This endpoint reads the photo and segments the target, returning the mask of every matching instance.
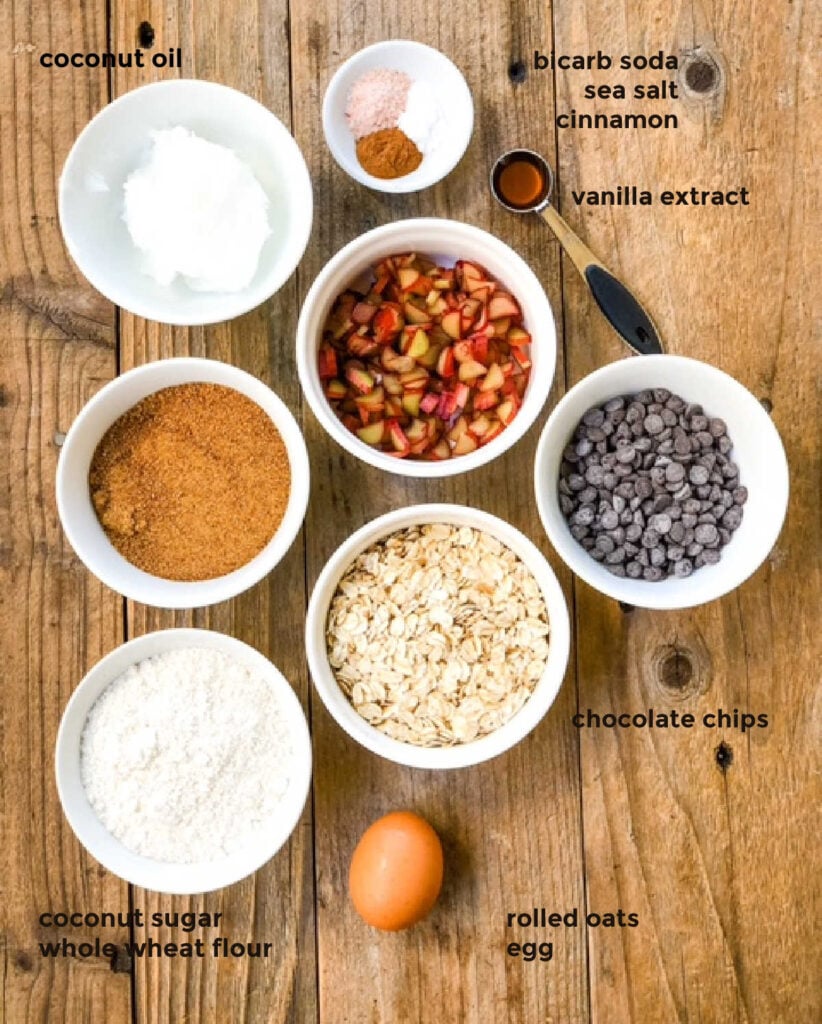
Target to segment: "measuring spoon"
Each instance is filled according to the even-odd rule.
[[[550,203],[553,186],[553,173],[547,161],[535,152],[523,148],[507,152],[499,157],[491,171],[490,188],[497,201],[506,209],[515,213],[537,213],[547,223],[586,282],[599,308],[614,329],[634,351],[641,355],[662,353],[662,346],[654,324],[637,299],[597,258],[572,230]]]

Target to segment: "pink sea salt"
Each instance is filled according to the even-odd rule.
[[[367,72],[355,81],[348,95],[345,114],[350,129],[356,140],[378,131],[395,127],[406,106],[412,79],[403,72],[377,67]]]

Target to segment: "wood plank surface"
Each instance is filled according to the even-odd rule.
[[[312,829],[309,804],[288,846],[252,877],[215,894],[192,898],[171,897],[136,889],[132,899],[148,913],[197,909],[224,914],[219,928],[193,930],[185,939],[209,942],[219,934],[238,942],[259,941],[273,944],[266,959],[142,959],[135,962],[136,1021],[175,1024],[181,1020],[217,1024],[236,1021],[309,1023],[315,1019],[316,980],[313,905]],[[188,5],[155,0],[148,16],[144,5],[133,0],[116,0],[112,5],[114,48],[125,52],[135,45],[141,23],[147,19],[156,31],[151,53],[181,47],[184,65],[178,75],[217,81],[248,93],[270,108],[287,126],[290,122],[289,59],[286,4],[239,5],[229,14],[218,0],[197,3],[195,18]],[[203,328],[170,328],[122,312],[120,319],[121,369],[168,356],[196,355],[223,360],[244,369],[269,383],[298,417],[301,398],[295,372],[293,341],[297,309],[295,283],[292,279],[272,301],[231,322]],[[305,606],[304,543],[301,534],[285,558],[263,582],[236,600],[193,613],[164,612],[129,603],[128,635],[179,625],[193,625],[230,633],[273,659],[305,704],[308,684],[301,642]],[[174,77],[175,71],[148,69],[117,70],[112,88],[115,96],[148,82]],[[144,929],[137,939],[179,940],[179,929]]]
[[[797,2],[759,19],[734,3],[684,4],[677,25],[662,0],[641,4],[588,1],[556,6],[556,49],[562,53],[675,54],[681,61],[679,72],[559,72],[558,106],[591,112],[654,111],[654,104],[583,99],[583,85],[678,80],[683,100],[656,108],[679,114],[677,130],[560,132],[560,198],[565,216],[611,267],[635,288],[659,326],[667,351],[704,359],[733,375],[771,406],[791,467],[792,494],[786,527],[766,563],[749,582],[719,601],[682,613],[629,612],[577,581],[577,634],[591,639],[578,647],[581,707],[602,711],[680,710],[703,714],[721,707],[769,714],[767,730],[703,729],[656,735],[646,730],[586,730],[581,740],[588,901],[593,910],[617,905],[640,914],[638,929],[589,931],[593,1021],[814,1023],[821,1018],[819,975],[813,970],[812,864],[820,865],[810,817],[821,795],[814,773],[820,726],[812,705],[813,680],[818,680],[819,648],[807,615],[818,602],[819,420],[812,387],[820,349],[811,314],[820,263],[819,200],[813,153],[819,151],[819,102],[811,110],[813,5]],[[569,382],[626,353],[593,306],[572,266],[564,276]],[[575,207],[570,190],[614,188],[618,183],[654,190],[748,187],[752,205],[745,207]],[[716,762],[719,743],[726,744],[733,761],[722,771]]]
[[[51,13],[37,3],[22,2],[0,8],[3,43],[0,61],[0,423],[0,648],[2,652],[2,716],[0,720],[0,820],[3,826],[0,859],[0,1019],[9,1024],[32,1021],[130,1020],[129,978],[112,972],[106,960],[50,960],[40,956],[38,944],[66,937],[78,943],[93,937],[93,929],[61,929],[40,926],[39,915],[81,909],[128,910],[128,887],[96,863],[80,846],[62,815],[54,782],[53,751],[60,715],[71,692],[88,669],[122,640],[121,601],[86,572],[63,536],[55,509],[54,476],[62,436],[88,397],[115,374],[114,308],[83,279],[66,255],[57,222],[56,179],[69,148],[89,117],[107,101],[106,79],[90,71],[75,75],[68,89],[33,61],[30,46],[50,50],[65,42],[80,50],[105,45],[106,22],[102,5],[90,13],[66,6]]]
[[[119,0],[47,4],[15,0],[0,9],[0,474],[0,646],[4,676],[0,732],[0,1024],[777,1024],[817,1024],[822,1012],[812,905],[821,859],[811,816],[819,804],[818,755],[819,433],[813,379],[818,360],[819,190],[815,168],[821,110],[811,91],[819,6],[800,0],[773,9],[732,3],[579,0],[396,4]],[[572,578],[547,543],[534,506],[532,468],[538,430],[566,387],[625,352],[543,225],[492,206],[485,183],[495,155],[513,145],[531,146],[557,161],[558,204],[569,223],[648,306],[669,351],[702,358],[731,373],[769,404],[788,452],[792,492],[787,525],[765,565],[737,591],[702,608],[676,613],[624,609]],[[575,643],[564,686],[545,722],[517,748],[487,765],[433,774],[388,764],[349,741],[310,691],[302,639],[306,598],[327,557],[353,530],[390,508],[426,501],[450,501],[485,508],[518,526],[545,551],[563,584],[575,624]],[[216,894],[182,899],[127,887],[83,852],[62,816],[53,781],[53,745],[64,704],[86,670],[125,637],[176,625],[196,625],[236,635],[269,656],[293,685],[309,714],[314,746],[314,794],[290,843],[256,875]],[[444,482],[409,481],[363,466],[332,443],[301,400],[294,363],[294,333],[300,303],[316,274],[340,246],[377,224],[418,215],[448,216],[482,226],[510,243],[534,268],[554,305],[559,343],[557,374],[544,415],[521,442],[490,466]],[[54,475],[61,439],[84,402],[117,372],[153,359],[189,354],[224,359],[266,380],[302,421],[311,454],[312,492],[305,530],[271,576],[240,598],[204,611],[171,613],[124,602],[87,573],[63,537],[55,510]],[[205,328],[171,328],[118,312],[86,282],[66,254],[56,216],[56,178],[75,136],[112,95],[177,74],[223,82],[258,98],[294,130],[314,180],[315,227],[300,269],[273,300],[234,322]],[[319,112],[325,87],[338,65],[364,44],[391,37],[417,39],[442,49],[464,71],[475,99],[475,131],[465,159],[445,181],[421,194],[388,197],[357,186],[336,166],[324,142]],[[362,831],[382,813],[407,806],[429,819],[445,841],[446,878],[442,899],[428,920],[404,934],[376,933],[358,918],[347,897],[348,859]],[[48,910],[123,911],[195,911],[224,914],[217,929],[135,928],[133,939],[269,941],[275,949],[267,960],[43,960],[39,941],[93,939],[101,930],[42,928],[37,917]],[[555,130],[555,112],[651,111],[650,105],[583,98],[583,86],[662,79],[680,83],[677,130]],[[767,730],[699,729],[664,735],[643,730],[576,730],[570,717],[587,707],[603,712],[749,710],[770,716]],[[621,183],[655,190],[748,186],[753,200],[747,208],[577,207],[571,190],[614,188]],[[182,70],[43,70],[36,62],[40,51],[134,50],[144,21],[154,28],[153,52],[182,47]],[[533,71],[533,50],[562,53],[675,53],[679,72]],[[505,916],[534,908],[639,914],[637,928],[508,929]],[[508,941],[554,941],[553,961],[527,963],[505,955]],[[130,934],[122,928],[103,937],[122,943]]]
[[[315,746],[315,798],[320,1014],[330,1024],[457,1021],[469,1024],[588,1020],[584,933],[571,929],[557,939],[552,963],[525,963],[505,955],[509,941],[546,940],[544,932],[507,930],[505,914],[542,906],[566,910],[584,903],[577,737],[569,722],[576,701],[573,664],[557,702],[544,723],[516,750],[487,764],[446,774],[393,766],[358,747],[332,721],[317,698],[311,703]],[[298,271],[301,294],[335,250],[369,227],[405,217],[432,214],[463,220],[491,230],[512,245],[533,266],[559,311],[558,258],[537,226],[497,208],[486,188],[487,177],[495,156],[519,142],[553,153],[550,79],[525,90],[509,81],[508,65],[524,56],[519,33],[526,24],[538,39],[551,37],[550,8],[529,0],[483,10],[481,33],[472,4],[450,4],[447,20],[439,7],[386,5],[353,10],[345,4],[316,5],[292,2],[292,48],[304,58],[294,64],[295,134],[309,160],[317,198],[317,234]],[[318,112],[328,79],[347,56],[360,47],[386,37],[413,38],[440,48],[463,70],[473,93],[476,115],[474,136],[462,163],[444,182],[420,195],[390,196],[364,191],[336,166],[323,140]],[[312,457],[312,496],[307,523],[309,585],[333,551],[352,530],[389,509],[426,501],[448,501],[482,507],[514,523],[551,554],[538,524],[531,480],[538,424],[516,447],[489,467],[446,480],[428,481],[386,476],[344,453],[306,412],[305,425]],[[361,832],[380,815],[407,806],[430,820],[444,839],[447,869],[443,900],[429,921],[406,933],[382,935],[361,922],[346,898],[348,862]],[[561,350],[551,405],[561,393],[564,375]],[[552,562],[568,588],[568,575],[554,556]]]

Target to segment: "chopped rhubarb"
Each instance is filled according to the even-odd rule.
[[[515,348],[522,348],[531,344],[531,338],[530,334],[521,328],[517,327],[512,327],[507,331],[506,338],[509,345]]]
[[[410,445],[409,440],[402,428],[396,420],[393,420],[388,427],[388,433],[390,441],[396,451],[404,454],[408,452]]]
[[[496,391],[482,390],[474,397],[473,404],[474,411],[484,411],[494,408],[498,405],[500,400]]]
[[[399,458],[439,460],[469,453],[497,438],[518,413],[529,381],[531,336],[522,324],[522,312],[516,299],[479,264],[461,260],[447,269],[414,252],[384,258],[374,269],[373,283],[362,289],[347,289],[335,301],[324,326],[318,356],[318,372],[327,398],[345,427],[374,449]]]
[[[462,334],[462,319],[459,310],[450,310],[442,316],[441,325],[446,334],[452,339],[457,340],[461,338]]]
[[[335,378],[338,374],[338,363],[336,350],[328,344],[324,344],[320,347],[319,354],[319,375],[321,380]]]
[[[379,445],[383,441],[384,427],[384,422],[381,420],[360,428],[356,430],[357,436],[365,443],[371,446]]]
[[[496,292],[490,299],[488,307],[489,318],[493,320],[506,317],[514,318],[518,321],[521,317],[521,312],[517,303],[510,294],[506,293]]]
[[[461,363],[459,370],[459,377],[460,381],[471,381],[485,374],[486,367],[483,364],[473,360],[469,360],[466,362]]]
[[[481,391],[491,391],[499,389],[505,383],[505,377],[499,364],[493,363],[489,368],[487,373],[479,386]]]
[[[352,360],[347,363],[345,367],[345,377],[354,388],[361,394],[367,394],[373,390],[375,383],[374,378],[370,372],[366,371],[362,363],[358,363]]]
[[[370,323],[377,311],[376,307],[366,302],[357,302],[353,308],[351,315],[351,320],[356,324],[361,325],[365,325]]]
[[[456,368],[456,362],[454,356],[453,349],[449,346],[442,349],[439,355],[436,368],[440,377],[447,379],[454,375]]]

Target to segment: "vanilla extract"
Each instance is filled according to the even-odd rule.
[[[605,206],[603,205],[620,206],[653,205],[653,194],[648,190],[640,189],[636,186],[620,186],[613,190],[585,190],[577,191],[573,189],[571,193],[576,205]]]
[[[683,190],[665,190],[659,193],[659,202],[665,206],[750,206],[750,190],[746,187],[726,190],[716,189],[700,189],[693,187]],[[571,195],[576,205],[599,206],[649,206],[654,204],[654,196],[649,190],[627,185],[619,185],[615,189],[605,190],[571,190]]]

